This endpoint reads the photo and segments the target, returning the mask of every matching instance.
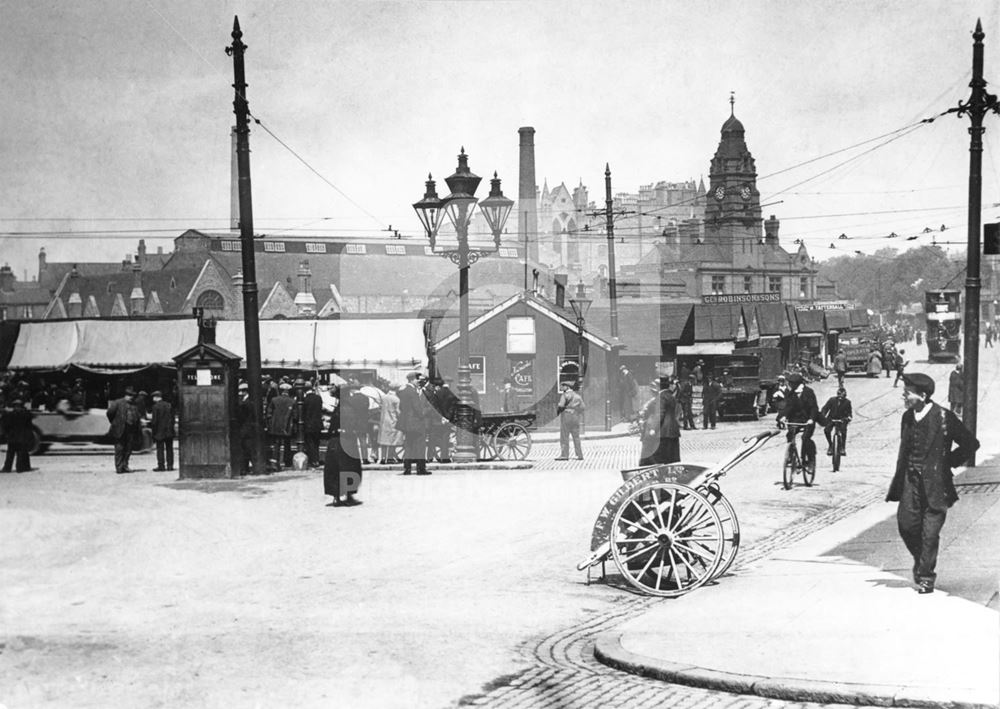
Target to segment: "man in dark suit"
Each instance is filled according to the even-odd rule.
[[[249,387],[247,382],[240,382],[238,386],[237,421],[237,431],[240,447],[240,456],[239,467],[241,475],[247,475],[251,473],[254,460],[255,439],[253,421],[253,407],[249,397]],[[252,471],[260,473],[264,471]]]
[[[34,443],[33,414],[25,408],[22,400],[18,398],[11,401],[11,409],[3,412],[0,416],[0,426],[7,440],[7,449],[4,464],[0,472],[7,473],[12,472],[12,464],[17,473],[30,471],[30,451]]]
[[[291,440],[293,431],[295,402],[290,395],[291,384],[283,381],[279,386],[279,393],[268,403],[268,431],[272,446],[272,454],[276,469],[280,470],[284,467],[291,467],[292,463]]]
[[[787,378],[789,389],[785,396],[784,408],[779,412],[778,419],[779,426],[783,421],[802,425],[788,428],[787,441],[792,442],[800,427],[802,432],[802,454],[804,462],[815,462],[815,445],[812,439],[816,423],[820,418],[817,399],[813,390],[805,384],[802,375],[797,372],[792,372]]]
[[[952,468],[963,465],[979,447],[979,442],[956,415],[931,401],[935,386],[934,379],[922,373],[905,374],[903,398],[906,409],[902,417],[900,445],[895,473],[885,501],[898,501],[897,523],[900,536],[914,560],[913,576],[919,594],[933,593],[936,577],[935,570],[941,529],[945,521],[947,510],[958,498],[953,481]]]
[[[702,414],[703,424],[703,429],[716,429],[718,402],[722,392],[722,388],[716,379],[713,375],[706,375],[702,394],[703,410]]]
[[[456,407],[459,402],[457,395],[451,390],[449,381],[438,378],[433,381],[433,392],[429,397],[434,410],[431,415],[430,430],[431,437],[430,446],[439,462],[451,463],[451,446],[450,442],[456,411]]]
[[[153,403],[151,411],[151,421],[150,426],[153,439],[156,445],[157,471],[174,470],[173,444],[175,435],[174,412],[172,405],[163,399],[161,391],[153,391],[152,396]]]
[[[323,404],[322,399],[317,390],[315,381],[313,381],[308,392],[303,399],[303,410],[302,408],[304,451],[307,456],[310,467],[320,467],[321,463],[319,453],[320,439],[323,426]]]
[[[427,422],[429,405],[426,398],[417,385],[420,374],[415,372],[407,373],[407,383],[399,392],[400,405],[397,427],[404,435],[404,475],[410,475],[415,463],[417,475],[431,474],[426,470]]]
[[[141,435],[139,410],[134,402],[136,394],[132,387],[127,387],[122,398],[111,401],[106,414],[111,423],[110,436],[114,440],[115,452],[115,465],[116,473],[121,474],[132,472],[129,468],[130,457],[136,441]]]

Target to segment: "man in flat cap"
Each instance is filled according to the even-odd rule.
[[[153,406],[152,404],[150,428],[156,447],[157,471],[174,470],[173,444],[175,435],[174,411],[172,405],[163,398],[162,392],[155,390],[152,394]]]
[[[956,415],[930,400],[936,388],[933,379],[924,373],[903,374],[905,385],[903,395],[906,410],[902,416],[900,445],[895,474],[886,497],[886,501],[898,501],[897,520],[900,536],[914,560],[913,575],[919,594],[933,593],[936,576],[935,571],[941,529],[945,521],[947,510],[958,498],[953,482],[952,468],[964,464],[979,447],[979,442]]]
[[[790,442],[794,441],[795,435],[801,427],[802,434],[802,454],[803,462],[815,462],[815,445],[812,439],[816,423],[820,419],[818,403],[814,390],[806,385],[801,374],[797,372],[792,372],[787,377],[788,389],[784,396],[784,404],[778,413],[777,420],[779,425],[784,422],[799,425],[789,427],[786,438]]]

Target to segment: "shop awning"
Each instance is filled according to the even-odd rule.
[[[738,304],[696,304],[694,308],[694,346],[696,347],[702,343],[715,342],[735,342],[740,334],[740,324],[742,320],[742,306]]]
[[[792,335],[785,304],[780,303],[757,303],[756,308],[757,320],[760,336],[787,336]]]
[[[812,336],[823,335],[825,332],[824,311],[820,310],[795,310],[795,316],[797,323],[799,335]]]
[[[352,319],[348,320],[279,320],[261,321],[260,330],[262,367],[289,367],[309,369],[343,369],[416,368],[426,364],[426,353],[423,331],[423,321],[418,319]],[[218,345],[245,359],[245,341],[242,321],[220,321],[217,326],[216,341]]]
[[[852,309],[850,312],[850,324],[853,329],[867,329],[870,325],[870,320],[868,312],[864,309]]]
[[[842,309],[833,309],[824,311],[826,330],[833,332],[843,332],[851,328],[850,314],[848,310]]]
[[[677,356],[694,355],[728,355],[734,353],[735,347],[734,342],[703,342],[690,345],[678,345],[676,350]]]
[[[9,365],[9,369],[61,369],[72,365],[83,368],[118,371],[154,365],[173,366],[173,357],[195,345],[198,340],[198,326],[194,319],[166,320],[91,320],[27,323],[21,325]],[[422,320],[417,319],[350,319],[346,320],[266,320],[260,322],[262,366],[313,369],[338,369],[347,368],[383,370],[412,369],[426,366]],[[218,321],[216,329],[216,344],[245,359],[244,323],[240,321]]]

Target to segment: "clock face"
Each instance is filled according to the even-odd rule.
[[[714,195],[717,200],[721,201],[725,197],[726,191],[724,186],[720,185],[714,191]]]
[[[748,201],[752,195],[750,187],[747,185],[745,185],[741,188],[740,193],[741,197],[744,201]]]

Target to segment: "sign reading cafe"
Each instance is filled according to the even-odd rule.
[[[705,304],[721,304],[744,303],[771,302],[781,302],[781,294],[778,292],[766,292],[762,293],[725,294],[713,295],[702,295],[702,302]]]

